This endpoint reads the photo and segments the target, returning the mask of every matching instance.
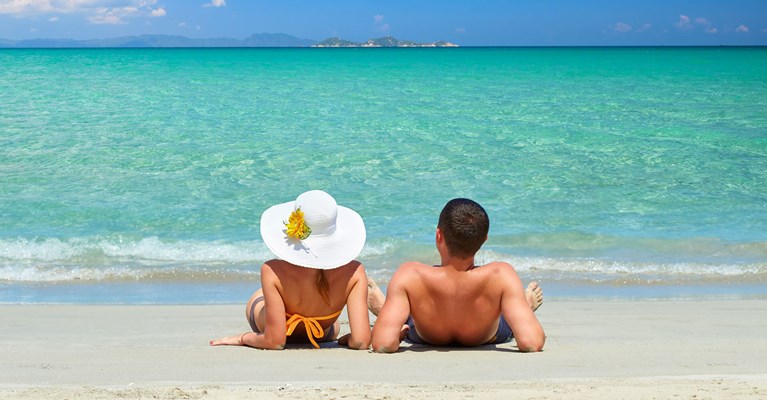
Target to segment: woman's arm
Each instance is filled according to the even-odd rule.
[[[369,348],[371,340],[371,333],[367,302],[368,293],[367,278],[364,268],[360,263],[352,277],[352,287],[347,299],[347,309],[351,334],[350,336],[339,339],[339,344],[345,345],[352,349],[365,350]]]
[[[211,341],[210,346],[225,345],[237,345],[253,347],[263,349],[272,349],[276,350],[283,349],[286,341],[286,329],[285,308],[283,299],[277,287],[279,282],[277,276],[268,264],[264,264],[261,269],[261,277],[266,313],[266,319],[265,330],[263,334],[259,334],[254,332],[248,332]]]
[[[243,333],[243,334],[225,337],[219,339],[215,339],[210,341],[210,346],[230,345],[241,346],[247,345],[244,342],[244,338],[249,334],[258,335],[257,333],[250,331]]]

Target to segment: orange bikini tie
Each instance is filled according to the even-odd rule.
[[[303,322],[309,339],[315,348],[319,348],[320,347],[315,340],[315,338],[319,339],[323,338],[326,333],[318,321],[331,319],[339,316],[342,311],[340,309],[337,313],[323,317],[307,317],[297,314],[289,315],[291,314],[286,313],[286,317],[290,317],[286,322],[287,331],[285,336],[291,336],[298,324]]]

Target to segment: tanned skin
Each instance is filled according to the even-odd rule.
[[[400,266],[390,281],[385,301],[381,309],[372,332],[373,351],[387,353],[396,352],[407,333],[406,319],[412,315],[417,333],[426,342],[435,345],[456,344],[466,346],[483,345],[493,338],[498,328],[499,318],[502,314],[510,326],[519,350],[523,352],[535,352],[543,350],[545,334],[533,311],[542,302],[542,294],[536,283],[531,284],[526,292],[518,275],[510,264],[503,262],[494,262],[476,268],[473,256],[466,258],[457,258],[450,255],[441,230],[437,228],[435,242],[441,258],[440,266],[431,266],[411,261]]]
[[[371,341],[371,334],[367,303],[368,292],[367,279],[364,267],[357,261],[353,261],[341,267],[324,271],[328,283],[330,304],[325,303],[316,286],[316,281],[319,270],[297,266],[281,260],[272,260],[265,263],[261,269],[262,288],[255,292],[246,306],[246,313],[250,312],[251,304],[263,295],[264,301],[257,303],[254,310],[256,325],[263,334],[251,332],[210,341],[211,346],[224,345],[241,345],[264,349],[283,349],[287,340],[286,331],[286,313],[302,315],[308,317],[320,317],[335,313],[346,305],[351,333],[337,339],[339,343],[353,349],[368,349]],[[291,336],[291,341],[308,342],[306,331],[303,324],[299,324]],[[337,318],[319,321],[324,330],[335,325],[335,335],[340,331]]]

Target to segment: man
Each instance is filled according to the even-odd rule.
[[[436,244],[442,263],[434,267],[411,261],[400,266],[390,281],[386,299],[373,281],[369,281],[370,290],[369,307],[378,317],[372,332],[372,345],[375,352],[395,352],[404,338],[413,343],[472,346],[509,342],[513,336],[520,351],[533,352],[542,350],[546,336],[534,312],[543,300],[541,288],[534,282],[525,290],[514,268],[506,262],[495,262],[480,266],[474,264],[475,254],[486,240],[489,229],[489,219],[484,209],[472,200],[459,198],[449,201],[441,212],[436,232]]]

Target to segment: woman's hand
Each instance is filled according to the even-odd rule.
[[[221,339],[212,340],[209,342],[211,346],[230,345],[235,345],[239,346],[243,345],[243,340],[244,336],[251,332],[246,332],[246,333],[239,335],[232,336],[220,338]]]

